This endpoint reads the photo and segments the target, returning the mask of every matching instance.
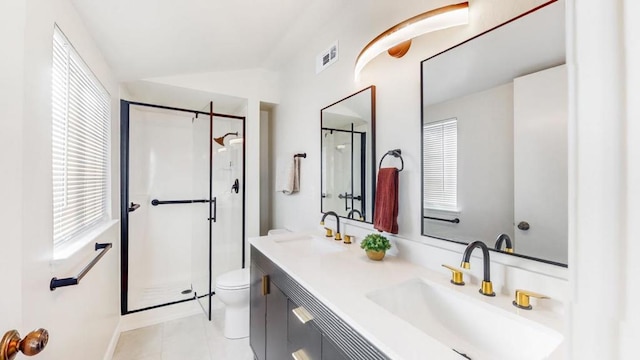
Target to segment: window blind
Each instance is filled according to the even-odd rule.
[[[450,210],[457,210],[457,119],[454,118],[423,125],[423,165],[424,203],[427,208]]]
[[[53,43],[52,96],[52,153],[53,181],[53,235],[54,247],[73,240],[100,223],[107,220],[108,153],[109,149],[110,96],[83,61],[57,26],[54,28]]]

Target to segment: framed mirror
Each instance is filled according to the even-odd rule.
[[[508,22],[423,61],[421,65],[422,105],[422,235],[466,244],[479,239],[491,249],[562,266],[568,264],[568,213],[567,72],[565,62],[565,23],[564,0],[549,2]]]
[[[375,86],[370,86],[330,105],[321,110],[321,212],[334,211],[338,216],[365,222],[372,223],[373,219],[373,208],[375,189]]]

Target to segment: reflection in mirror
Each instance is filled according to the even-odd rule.
[[[480,239],[493,249],[563,266],[567,265],[568,245],[567,95],[564,32],[564,0],[545,4],[533,11],[422,62],[423,201],[422,220],[422,235],[468,244]]]
[[[373,162],[375,130],[375,86],[370,86],[321,110],[321,152],[322,156],[321,171],[321,212],[335,211],[338,216],[371,223],[373,219],[373,204],[375,191],[373,182],[375,169]]]

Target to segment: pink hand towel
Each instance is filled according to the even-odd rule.
[[[398,234],[398,225],[397,221],[398,211],[398,170],[395,168],[381,168],[378,173],[376,192],[374,218],[374,228],[378,230],[394,234]]]

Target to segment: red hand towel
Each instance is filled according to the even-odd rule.
[[[397,221],[398,209],[398,170],[395,168],[381,168],[378,173],[376,192],[374,218],[374,228],[378,230],[394,234],[398,234],[398,225]]]

